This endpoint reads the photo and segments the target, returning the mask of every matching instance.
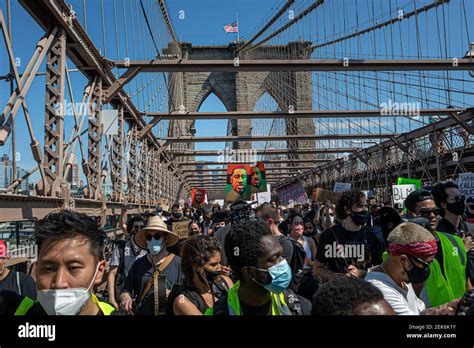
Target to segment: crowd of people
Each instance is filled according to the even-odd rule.
[[[471,225],[474,220],[474,201],[465,201],[455,182],[442,182],[427,190],[415,190],[406,199],[403,209],[396,210],[366,197],[362,191],[352,190],[344,192],[336,202],[314,202],[286,208],[274,202],[255,206],[241,199],[223,208],[216,204],[209,208],[175,204],[166,212],[162,208],[131,216],[124,207],[121,213],[118,227],[123,231],[123,237],[110,240],[94,218],[81,213],[67,210],[51,213],[36,224],[35,235],[38,253],[33,272],[29,275],[9,270],[7,255],[0,255],[0,314],[15,315],[369,315],[451,315],[459,311],[459,304],[464,294],[472,289],[474,260]],[[113,245],[111,258],[104,257],[107,244]],[[177,233],[177,224],[187,226],[187,233]]]

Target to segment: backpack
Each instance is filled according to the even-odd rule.
[[[281,236],[280,239],[289,239],[293,247],[292,257],[289,264],[292,272],[292,281],[290,287],[296,294],[300,284],[303,278],[303,274],[304,264],[306,257],[306,253],[303,246],[296,240],[290,237],[286,236]]]

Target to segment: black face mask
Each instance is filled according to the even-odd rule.
[[[465,204],[463,199],[462,201],[453,203],[447,203],[447,208],[445,208],[454,214],[459,216],[464,214],[465,210]]]
[[[206,276],[207,281],[212,284],[213,283],[217,276],[221,275],[221,272],[217,271],[212,271],[205,269],[204,269]]]
[[[404,268],[404,269],[408,276],[408,279],[409,283],[416,284],[422,283],[426,281],[429,277],[430,273],[430,268],[428,267],[421,269],[415,266],[411,260],[410,260],[413,266],[413,268],[409,270],[409,271]]]
[[[364,225],[365,225],[368,220],[369,214],[368,215],[368,210],[363,210],[365,211],[357,212],[351,212],[351,217],[354,223],[355,224],[359,226]]]
[[[178,212],[174,212],[173,211],[172,216],[177,219],[181,218],[183,214]]]

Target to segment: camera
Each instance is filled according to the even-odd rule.
[[[457,306],[456,315],[470,315],[468,316],[474,315],[474,289],[470,289],[472,290],[467,291]]]
[[[402,218],[398,212],[394,208],[390,207],[382,207],[378,212],[382,234],[384,241],[386,241],[388,236],[393,229],[400,224],[404,222],[410,222],[415,223],[421,226],[430,231],[431,227],[429,220],[426,218],[414,217],[410,217]]]

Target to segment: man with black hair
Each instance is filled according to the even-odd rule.
[[[389,303],[385,300],[381,291],[371,284],[363,280],[354,277],[336,276],[334,279],[322,285],[316,293],[313,300],[312,309],[312,315],[396,315]]]
[[[94,285],[100,283],[105,271],[106,262],[103,258],[104,243],[106,236],[105,232],[97,226],[96,221],[87,215],[66,210],[50,214],[38,223],[35,230],[35,235],[39,253],[36,268],[37,296],[38,302],[22,295],[8,300],[17,307],[14,315],[111,315],[115,310],[113,306],[97,299],[93,292]]]
[[[433,262],[430,267],[431,272],[429,277],[423,284],[415,285],[415,289],[427,307],[437,306],[451,301],[463,295],[466,289],[471,289],[472,267],[467,256],[462,239],[454,235],[438,230],[438,218],[441,209],[438,208],[433,196],[429,191],[423,190],[417,190],[410,193],[405,201],[405,205],[409,213],[415,217],[423,217],[429,219],[432,233],[437,243],[437,251]],[[435,193],[439,200],[447,200],[440,197],[443,184],[437,187]],[[456,185],[451,183],[449,186]],[[453,191],[449,188],[447,191]]]
[[[436,184],[431,192],[438,208],[440,208],[440,214],[442,218],[438,223],[436,230],[442,232],[460,236],[463,240],[467,251],[471,250],[472,244],[472,236],[470,235],[468,227],[462,218],[465,212],[465,197],[460,193],[458,185],[450,181],[440,183]]]
[[[211,218],[212,222],[212,224],[210,228],[210,235],[213,235],[223,228],[228,224],[230,219],[229,214],[229,212],[224,210],[220,210],[213,213]]]
[[[237,223],[237,222],[246,220],[250,218],[250,207],[245,200],[237,200],[231,204],[230,209],[231,209],[230,216],[232,223]],[[220,243],[223,247],[225,239],[231,228],[231,224],[228,224],[229,217],[229,213],[224,211],[220,211],[213,214],[213,220],[220,220],[226,223],[224,226],[220,227],[215,231],[213,235]],[[222,250],[221,257],[221,265],[228,266],[225,250]]]
[[[291,271],[287,262],[282,256],[282,248],[267,226],[263,223],[255,220],[249,220],[231,225],[231,229],[225,240],[225,248],[229,263],[238,280],[232,288],[214,305],[214,315],[299,315],[310,314],[310,302],[298,296],[288,288],[291,280]]]
[[[171,208],[171,215],[165,222],[169,229],[170,230],[172,230],[172,226],[173,222],[185,221],[187,220],[183,215],[183,210],[180,204],[178,203],[174,203]]]
[[[458,187],[454,182],[448,181],[435,185],[432,191],[436,203],[440,210],[440,214],[443,218],[439,222],[436,230],[442,232],[460,237],[463,240],[465,249],[468,255],[468,261],[470,269],[474,270],[474,244],[472,239],[474,234],[463,219],[466,207],[465,202],[465,197],[461,195]],[[474,283],[474,272],[471,270],[470,280],[473,285]]]
[[[313,272],[324,281],[330,280],[336,273],[340,273],[361,278],[365,277],[367,267],[382,263],[383,248],[371,228],[365,225],[368,218],[368,213],[366,197],[362,191],[358,190],[351,190],[343,193],[336,206],[336,213],[337,217],[341,222],[330,228],[325,230],[321,235],[320,241],[315,258]]]
[[[133,216],[128,219],[126,226],[126,234],[124,240],[119,240],[115,242],[113,251],[109,266],[110,270],[107,277],[107,283],[108,299],[113,306],[117,309],[119,308],[117,301],[122,289],[127,275],[134,262],[139,258],[144,256],[147,253],[145,249],[140,248],[134,241],[134,235],[145,226],[144,219],[140,216]]]

